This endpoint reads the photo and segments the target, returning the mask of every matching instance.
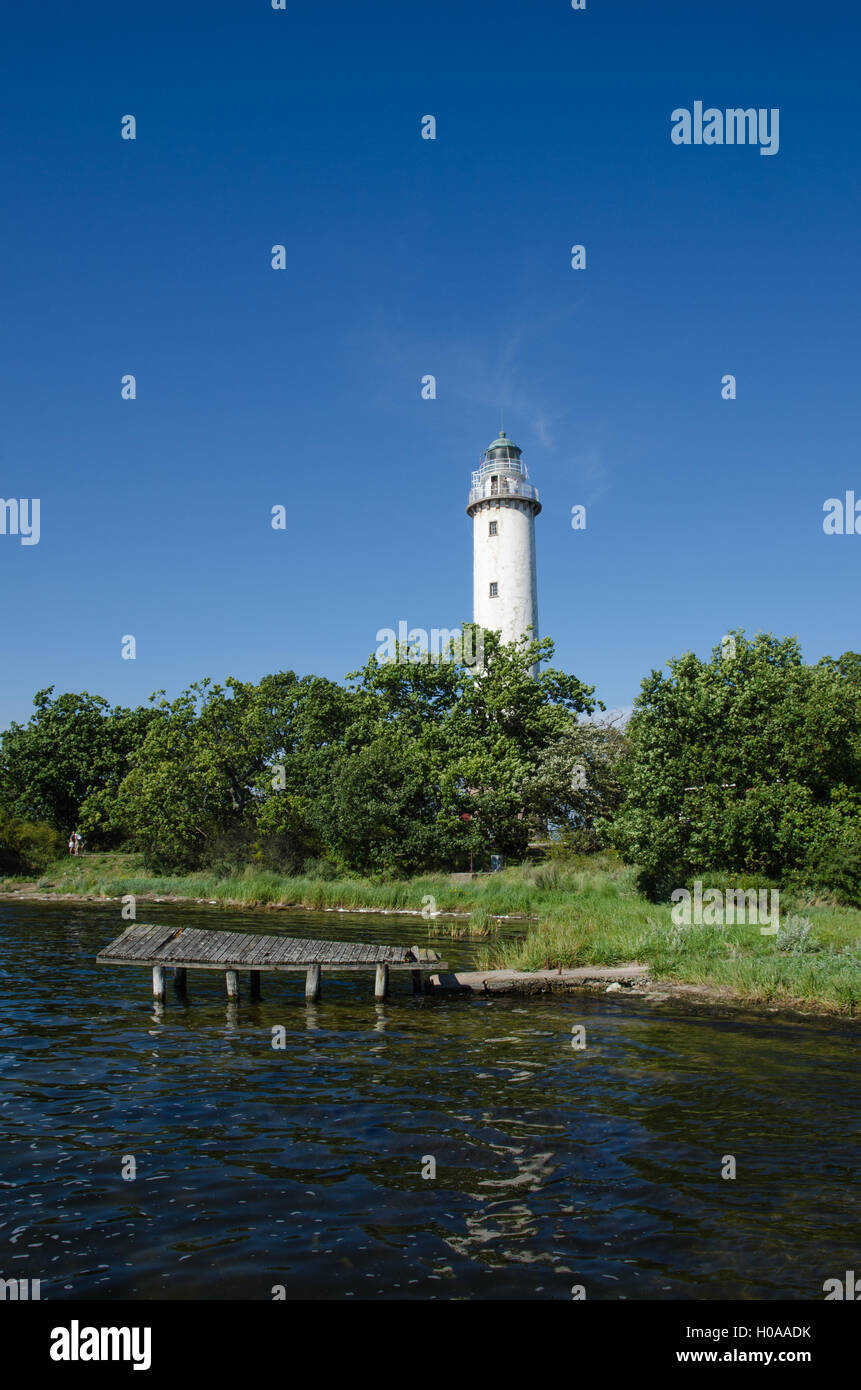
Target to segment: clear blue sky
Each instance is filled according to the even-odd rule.
[[[858,443],[859,339],[858,17],[846,4],[593,0],[579,13],[565,0],[438,0],[435,4],[290,0],[285,14],[261,0],[48,4],[7,7],[0,32],[3,208],[0,496],[41,498],[41,543],[0,536],[3,629],[0,725],[26,717],[36,688],[86,689],[127,704],[207,675],[251,679],[284,667],[341,678],[364,661],[381,626],[452,627],[472,614],[471,525],[464,511],[471,469],[505,417],[545,503],[537,523],[540,627],[557,641],[556,663],[591,683],[609,707],[630,705],[646,672],[689,648],[705,655],[730,627],[798,634],[808,659],[861,646],[857,623],[861,536],[824,536],[822,502],[861,485]],[[780,108],[780,150],[672,145],[670,112],[694,104]],[[587,532],[571,531],[572,504],[588,505]],[[571,244],[587,245],[587,271],[570,269]],[[287,272],[270,269],[272,244],[287,245]],[[135,373],[139,399],[121,401],[120,378]],[[738,400],[721,400],[723,374],[737,375]],[[422,115],[437,116],[437,141],[420,139]],[[120,140],[121,117],[136,115],[137,141]],[[271,530],[271,506],[287,506],[287,531]],[[437,400],[420,399],[423,374],[437,376]],[[137,660],[121,660],[122,635],[137,637]]]

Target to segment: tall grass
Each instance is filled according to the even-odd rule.
[[[522,865],[463,883],[438,874],[389,883],[357,878],[291,877],[249,868],[228,876],[211,873],[165,876],[148,873],[135,855],[104,854],[57,862],[37,884],[44,892],[171,897],[247,907],[279,907],[457,914],[454,920],[427,919],[429,932],[485,939],[477,953],[479,968],[534,969],[641,962],[656,979],[724,988],[755,1003],[816,1008],[837,1014],[854,1014],[861,1005],[861,911],[815,903],[802,905],[813,950],[795,954],[773,937],[763,937],[755,926],[678,927],[673,924],[669,905],[648,903],[635,889],[635,872],[608,855],[569,861]],[[528,926],[517,940],[498,935],[500,918],[523,918]],[[783,913],[796,910],[790,894],[780,895]],[[9,880],[6,890],[21,889],[20,881]]]
[[[523,941],[492,943],[479,951],[479,968],[527,970],[636,962],[646,965],[654,979],[725,989],[751,1002],[801,1008],[813,1006],[827,1013],[854,1015],[861,1003],[861,911],[809,910],[812,949],[809,954],[795,954],[783,948],[775,937],[761,935],[757,926],[674,926],[668,908],[620,898],[613,904],[605,894],[595,895],[585,892],[578,910],[554,915],[530,928]]]
[[[87,893],[113,897],[129,894],[201,899],[227,905],[302,907],[309,909],[337,908],[418,912],[427,907],[433,912],[476,914],[475,928],[494,916],[533,917],[580,896],[587,886],[593,892],[634,892],[632,874],[604,858],[591,870],[574,866],[561,868],[556,864],[519,866],[464,882],[453,882],[448,875],[427,875],[407,880],[381,881],[347,877],[328,879],[282,875],[250,868],[227,876],[204,872],[185,875],[155,875],[144,870],[139,858],[106,854],[78,860],[62,860],[48,870],[37,883],[40,891]]]

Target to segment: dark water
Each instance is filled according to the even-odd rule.
[[[325,977],[322,1001],[306,1006],[301,975],[263,980],[263,1002],[227,1004],[221,974],[191,973],[188,1004],[173,998],[156,1018],[147,969],[95,966],[94,956],[121,928],[118,906],[0,903],[0,1277],[40,1278],[42,1298],[271,1298],[273,1285],[284,1285],[287,1296],[379,1299],[570,1298],[572,1285],[584,1284],[588,1299],[822,1297],[822,1281],[859,1267],[855,1121],[860,1090],[853,1034],[838,1028],[668,1012],[616,996],[479,1000],[413,998],[406,977],[393,976],[393,998],[374,1004],[371,973]],[[140,918],[333,937],[427,943],[426,927],[412,918],[260,913],[142,904]],[[452,965],[468,964],[472,946],[443,939],[435,943]],[[572,1025],[586,1025],[587,1049],[571,1049]],[[735,1155],[737,1178],[720,1178],[723,1155]],[[272,1028],[286,1028],[286,1049],[272,1049]],[[126,1154],[137,1160],[135,1180],[120,1175]],[[425,1157],[436,1159],[437,1177],[421,1178]]]

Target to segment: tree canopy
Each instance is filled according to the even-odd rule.
[[[698,870],[751,871],[779,879],[790,871],[805,869],[814,876],[832,857],[858,852],[859,792],[861,788],[861,659],[855,653],[805,666],[796,639],[760,634],[750,641],[740,631],[728,635],[706,663],[690,653],[670,662],[667,676],[655,670],[645,679],[626,732],[628,749],[618,769],[626,801],[604,833],[628,861],[640,865],[643,887],[660,897]]]
[[[522,854],[546,802],[546,788],[534,780],[546,750],[570,734],[580,715],[595,711],[594,690],[551,666],[532,676],[533,664],[552,660],[552,641],[501,643],[495,633],[484,633],[484,662],[479,670],[447,657],[430,658],[400,646],[392,662],[373,657],[343,685],[318,677],[279,672],[253,684],[229,678],[222,687],[205,678],[169,702],[159,691],[145,710],[111,710],[99,696],[38,694],[29,725],[12,725],[0,744],[0,797],[16,815],[44,821],[65,833],[77,823],[95,843],[126,842],[143,851],[152,866],[181,869],[245,861],[291,869],[309,858],[324,858],[340,869],[368,873],[405,873],[468,862],[469,850]]]
[[[136,847],[156,869],[235,868],[250,864],[292,872],[312,861],[336,871],[390,876],[467,866],[472,852],[486,868],[490,851],[521,857],[535,834],[582,852],[610,845],[639,870],[643,888],[661,897],[699,873],[755,874],[778,880],[794,875],[861,903],[861,660],[854,652],[806,665],[796,639],[730,634],[705,662],[689,652],[646,676],[628,726],[596,718],[595,689],[552,667],[553,641],[501,643],[498,634],[484,632],[480,667],[398,646],[391,661],[373,656],[343,683],[284,670],[256,682],[200,680],[171,701],[158,691],[142,709],[112,708],[99,696],[38,691],[29,723],[12,725],[0,738],[0,868],[43,861],[72,828],[81,828],[92,847]]]

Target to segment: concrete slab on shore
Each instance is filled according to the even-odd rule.
[[[430,992],[470,994],[502,993],[529,994],[551,993],[582,989],[606,990],[614,985],[619,989],[645,984],[649,979],[648,968],[637,963],[611,967],[589,966],[560,970],[543,970],[532,972],[501,970],[481,972],[447,972],[429,976]]]

